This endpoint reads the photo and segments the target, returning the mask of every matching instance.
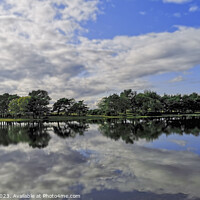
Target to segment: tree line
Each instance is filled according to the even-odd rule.
[[[121,114],[127,115],[127,112],[137,115],[155,115],[164,114],[187,113],[194,113],[200,111],[200,96],[196,93],[181,95],[182,94],[171,95],[165,94],[162,96],[153,91],[146,90],[142,93],[138,93],[129,89],[130,90],[125,90],[119,94],[113,94],[106,97],[102,98],[98,104],[98,109],[91,111],[95,114],[103,114],[113,116]]]
[[[34,90],[31,92],[29,92],[28,96],[22,97],[21,97],[16,94],[12,95],[7,93],[0,95],[0,117],[4,118],[7,117],[18,117],[25,116],[29,117],[38,118],[52,114],[56,114],[58,115],[63,114],[68,115],[75,114],[80,116],[81,115],[86,115],[88,108],[84,101],[75,101],[75,99],[62,98],[58,100],[54,103],[52,107],[50,106],[49,106],[51,98],[49,96],[47,91],[43,90]]]
[[[90,109],[83,101],[77,101],[72,98],[66,98],[64,97],[59,99],[50,107],[50,98],[47,91],[43,90],[34,90],[27,95],[29,96],[21,97],[16,94],[9,94],[7,93],[0,95],[0,117],[17,117],[24,116],[28,117],[39,118],[44,116],[55,115],[74,115],[83,116],[87,114],[92,115],[105,115],[109,116],[128,115],[128,114],[135,115],[155,115],[166,114],[187,113],[191,113],[200,112],[200,96],[196,93],[181,95],[182,94],[171,95],[165,94],[162,96],[153,91],[148,90],[141,93],[127,89],[129,90],[125,90],[119,94],[112,94],[107,97],[104,97],[99,101],[97,109]]]

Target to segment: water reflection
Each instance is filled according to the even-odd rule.
[[[43,148],[47,146],[51,137],[47,131],[47,129],[44,125],[40,123],[34,124],[35,123],[31,124],[27,123],[24,127],[22,124],[18,123],[17,125],[13,123],[1,123],[0,130],[0,145],[9,146],[7,145],[13,144],[24,143],[28,143],[30,147],[35,148]]]
[[[91,123],[84,121],[71,121],[64,123],[36,124],[0,124],[0,178],[2,181],[0,183],[1,192],[10,194],[15,193],[19,194],[23,193],[72,194],[70,193],[81,194],[82,199],[86,200],[91,199],[100,199],[107,200],[114,199],[133,200],[140,199],[144,200],[151,199],[159,200],[176,199],[200,199],[200,193],[199,189],[200,183],[200,158],[198,154],[187,150],[183,151],[164,149],[162,147],[155,149],[142,145],[144,140],[149,143],[159,140],[163,133],[169,136],[175,133],[182,137],[188,136],[187,143],[190,139],[190,136],[194,136],[200,145],[199,138],[200,127],[198,119],[180,120],[175,120],[170,119],[166,120],[135,120],[137,121],[119,120],[94,121]]]
[[[122,121],[117,120],[113,121],[114,120],[104,122],[99,125],[99,131],[104,135],[115,140],[117,140],[121,139],[127,143],[134,143],[134,141],[138,141],[140,139],[144,139],[147,141],[152,141],[157,139],[163,134],[169,135],[175,133],[180,135],[187,134],[191,134],[195,136],[199,136],[200,132],[200,126],[199,119],[178,119],[174,120],[170,119],[160,120],[161,119],[149,120],[131,120],[133,121],[125,120],[120,120]]]
[[[88,130],[89,126],[89,124],[88,124],[84,121],[78,121],[80,122],[74,121],[69,121],[65,123],[61,123],[57,122],[57,126],[54,125],[53,127],[54,131],[55,134],[62,138],[74,137],[77,135],[75,134],[84,135],[84,132]]]
[[[199,119],[178,119],[174,120],[170,119],[160,120],[161,119],[149,120],[119,120],[115,119],[111,120],[102,120],[92,121],[88,122],[83,120],[81,121],[75,121],[59,122],[51,124],[33,123],[5,123],[0,122],[0,145],[8,146],[9,144],[28,143],[31,147],[36,148],[43,148],[47,146],[51,138],[48,132],[48,127],[53,127],[53,132],[57,135],[62,138],[67,138],[71,137],[74,138],[78,135],[83,135],[89,129],[91,124],[98,124],[98,129],[101,134],[114,140],[122,139],[125,143],[129,143],[133,144],[135,140],[136,141],[143,139],[150,142],[156,140],[163,134],[167,136],[173,134],[177,134],[181,135],[186,134],[190,135],[199,136],[200,132],[200,126]]]

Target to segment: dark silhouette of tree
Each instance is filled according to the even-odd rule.
[[[79,116],[83,115],[83,116],[87,114],[88,110],[89,110],[87,106],[84,102],[83,100],[81,101],[75,102],[69,110],[70,113],[75,113],[79,115]]]
[[[131,89],[127,90],[124,90],[124,91],[120,93],[120,103],[119,101],[120,105],[120,109],[122,113],[126,114],[128,108],[129,110],[131,107],[131,103],[132,103],[131,101],[133,97],[133,94]]]
[[[6,117],[8,114],[8,107],[10,102],[14,99],[20,98],[19,97],[19,96],[15,94],[13,95],[7,94],[9,93],[5,93],[2,95],[0,95],[0,109],[1,117]]]
[[[53,105],[53,112],[56,111],[59,116],[60,112],[65,112],[63,113],[68,114],[70,110],[74,103],[74,99],[60,98],[62,99],[57,100]]]
[[[41,90],[36,90],[38,91],[33,91],[29,93],[30,98],[31,97],[29,102],[27,106],[27,108],[28,112],[32,114],[33,118],[37,117],[38,116],[39,118],[45,114],[47,114],[49,110],[48,106],[51,99],[49,96],[47,91]]]
[[[113,94],[108,97],[102,98],[102,99],[99,103],[98,105],[99,109],[103,109],[102,110],[105,114],[110,116],[112,115],[116,115],[121,111],[125,109],[123,109],[124,103],[122,106],[120,96],[117,94]]]
[[[63,98],[57,100],[53,105],[51,111],[53,112],[57,112],[58,115],[72,115],[84,116],[88,114],[91,115],[97,115],[118,116],[141,115],[156,116],[166,114],[184,114],[200,112],[200,95],[196,93],[189,94],[185,95],[178,94],[174,95],[169,95],[165,94],[161,96],[154,91],[146,90],[142,93],[138,93],[130,89],[122,91],[119,95],[115,93],[103,98],[99,101],[97,109],[90,110],[83,100],[76,102],[75,99]],[[41,90],[35,90],[31,92],[30,91],[29,96],[24,97],[20,97],[17,95],[11,95],[7,93],[0,95],[0,117],[6,117],[10,116],[15,117],[27,117],[31,115],[35,118],[48,118],[50,107],[48,107],[49,103],[51,99],[49,96],[47,91]]]
[[[131,114],[142,115],[150,115],[154,116],[164,114],[172,114],[177,113],[175,114],[186,113],[194,113],[200,111],[200,97],[197,93],[193,93],[189,95],[183,95],[179,94],[173,95],[169,95],[165,94],[162,96],[153,91],[147,90],[142,93],[138,93],[134,92],[131,89],[122,91],[119,96],[118,94],[112,94],[107,97],[103,97],[98,104],[98,108],[100,112],[106,115],[115,115],[126,114],[128,111],[133,113]]]

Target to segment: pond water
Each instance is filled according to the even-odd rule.
[[[28,195],[35,197],[39,194],[38,198],[51,199],[68,199],[58,195],[80,195],[80,198],[73,196],[83,200],[141,200],[200,200],[200,119],[176,119],[130,120],[84,121],[74,121],[38,124],[39,123],[9,123],[1,122],[0,127],[0,193],[16,199],[27,199]]]

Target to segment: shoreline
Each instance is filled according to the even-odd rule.
[[[40,118],[36,119],[30,118],[0,118],[0,122],[54,122],[59,121],[78,120],[86,120],[111,119],[147,119],[166,118],[174,118],[193,117],[200,117],[200,113],[198,114],[179,114],[173,115],[173,114],[153,116],[143,116],[139,115],[133,116],[111,116],[97,115],[79,116],[49,116],[48,119],[44,119]]]

